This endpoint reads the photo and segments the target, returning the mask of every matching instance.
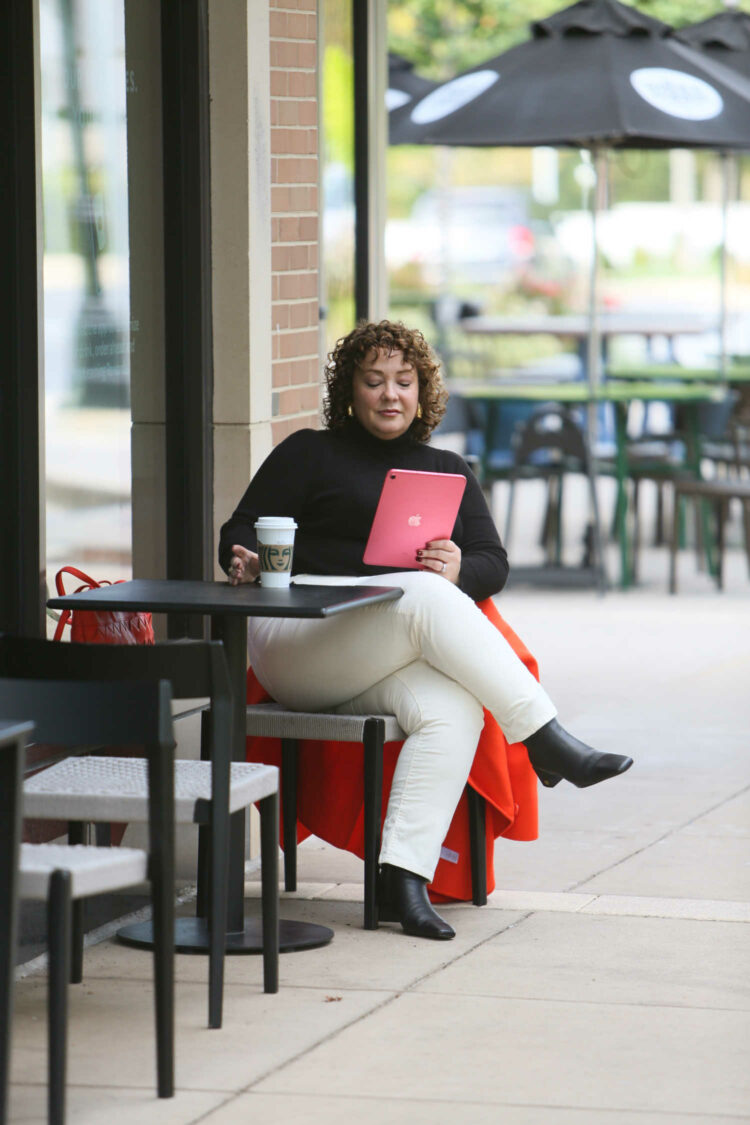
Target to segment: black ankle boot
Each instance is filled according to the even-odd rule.
[[[544,786],[552,787],[564,778],[579,788],[588,787],[625,772],[634,763],[632,758],[614,754],[598,752],[567,732],[554,718],[525,740],[531,764]]]
[[[436,913],[429,900],[426,889],[427,880],[407,870],[384,863],[380,869],[378,883],[379,921],[400,922],[403,930],[407,935],[439,940],[448,940],[456,936],[453,928]]]

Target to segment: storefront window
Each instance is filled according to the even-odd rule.
[[[44,228],[43,328],[46,413],[46,559],[50,586],[60,565],[74,564],[98,579],[128,578],[131,573],[130,348],[137,328],[130,320],[126,116],[128,81],[125,62],[124,0],[39,0],[42,109],[41,133]]]
[[[354,82],[352,0],[322,0],[320,11],[322,78],[321,146],[322,232],[321,304],[325,310],[325,347],[328,352],[337,339],[351,329],[355,322],[355,218],[354,185]]]

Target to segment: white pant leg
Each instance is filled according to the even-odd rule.
[[[405,590],[402,598],[316,620],[250,618],[248,633],[249,658],[259,680],[276,700],[295,709],[332,710],[417,660],[423,660],[466,689],[493,715],[510,743],[521,741],[556,716],[556,709],[544,690],[523,664],[503,636],[465,593],[438,575],[411,571],[357,579],[357,584],[399,585]]]
[[[484,719],[482,705],[457,683],[420,660],[408,665],[337,708],[339,712],[350,714],[394,714],[408,736],[400,752],[392,784],[383,831],[380,861],[407,869],[431,881],[440,856],[440,850],[470,771]]]

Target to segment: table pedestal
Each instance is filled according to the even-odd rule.
[[[290,952],[319,947],[329,943],[333,937],[333,929],[316,924],[282,919],[280,923],[280,952]],[[196,917],[176,918],[175,927],[175,951],[179,953],[196,954],[208,954],[208,931],[206,919]],[[259,954],[263,952],[262,932],[260,920],[254,916],[245,916],[243,929],[227,933],[225,950],[227,954]],[[117,932],[117,938],[125,944],[148,949],[153,945],[152,923],[148,921],[125,926]]]

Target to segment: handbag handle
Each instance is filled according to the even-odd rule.
[[[103,585],[112,584],[107,581],[98,582],[74,566],[64,566],[56,573],[55,582],[57,591],[60,596],[66,596],[63,575],[67,573],[80,580],[82,584],[73,592],[77,593],[86,589],[96,589]],[[64,628],[69,624],[73,611],[69,609],[64,609],[61,614],[55,629],[53,640],[57,641],[61,640]]]
[[[75,592],[85,588],[95,589],[110,583],[106,582],[98,582],[77,568],[72,566],[63,566],[57,573],[55,579],[56,587],[57,591],[60,596],[66,596],[64,585],[63,575],[67,573],[79,579],[85,586],[80,587]]]

